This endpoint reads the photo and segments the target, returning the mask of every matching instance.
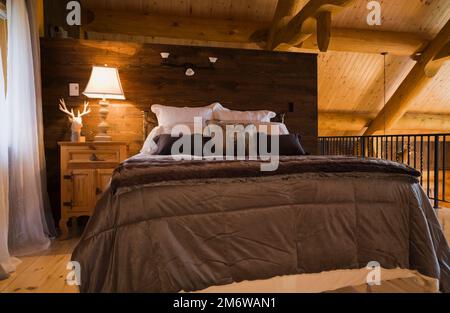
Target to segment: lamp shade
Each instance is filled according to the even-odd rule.
[[[122,87],[119,75],[118,69],[113,67],[101,66],[93,66],[90,78],[86,88],[83,93],[85,95],[89,98],[110,99],[125,100],[125,98]]]

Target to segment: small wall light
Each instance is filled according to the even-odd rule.
[[[214,70],[214,65],[218,60],[218,58],[212,56],[208,57],[209,61],[209,65],[199,65],[191,63],[177,63],[176,60],[176,56],[174,57],[170,57],[171,54],[168,52],[162,52],[160,53],[162,60],[161,65],[164,66],[180,68],[184,68],[185,72],[184,72],[186,76],[190,77],[195,75],[196,74],[195,70],[199,69],[204,70]]]
[[[161,52],[160,54],[163,60],[164,59],[168,59],[170,55],[170,53],[166,52]]]
[[[185,75],[190,77],[195,75],[195,71],[190,67],[188,67],[185,72]]]

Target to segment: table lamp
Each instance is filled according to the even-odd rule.
[[[109,113],[109,101],[106,99],[126,100],[125,99],[119,75],[118,69],[114,67],[110,67],[106,66],[93,66],[90,78],[86,88],[83,93],[83,94],[89,98],[102,99],[99,101],[100,107],[99,111],[101,120],[98,126],[99,131],[94,140],[97,142],[102,141],[111,141],[111,136],[107,134],[109,126],[107,122],[107,117]]]

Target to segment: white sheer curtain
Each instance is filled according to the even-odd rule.
[[[30,30],[32,50],[34,70],[36,101],[36,111],[37,117],[39,157],[41,183],[45,217],[47,229],[47,234],[52,237],[56,237],[57,233],[51,210],[50,201],[48,197],[47,186],[46,165],[44,143],[43,116],[42,105],[41,67],[40,43],[39,34],[39,26],[37,8],[37,0],[26,0],[30,25]]]
[[[0,57],[0,280],[2,275],[2,269],[7,273],[15,271],[15,267],[19,262],[18,260],[10,256],[8,246],[8,209],[9,205],[8,194],[8,136],[8,123],[6,102],[5,95],[5,88],[3,70],[2,58]],[[0,54],[1,56],[1,50],[6,47],[0,47]]]
[[[10,124],[7,140],[9,147],[9,249],[12,255],[20,256],[48,249],[50,242],[48,238],[49,230],[46,223],[42,179],[43,170],[42,163],[42,116],[37,99],[35,69],[33,50],[33,45],[35,38],[30,32],[30,21],[26,0],[7,0],[8,20],[8,32],[7,93],[6,97],[7,109],[7,117]]]

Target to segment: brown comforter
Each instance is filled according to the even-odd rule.
[[[376,159],[364,159],[345,157],[284,157],[277,172],[261,172],[257,161],[174,161],[169,158],[156,159],[144,156],[137,156],[125,162],[114,172],[110,187],[101,198],[72,257],[81,264],[81,292],[171,292],[200,290],[212,286],[247,280],[264,279],[276,276],[365,267],[372,260],[387,268],[399,267],[418,270],[421,274],[440,279],[441,290],[450,292],[449,248],[429,201],[418,183],[419,172],[404,165]]]

